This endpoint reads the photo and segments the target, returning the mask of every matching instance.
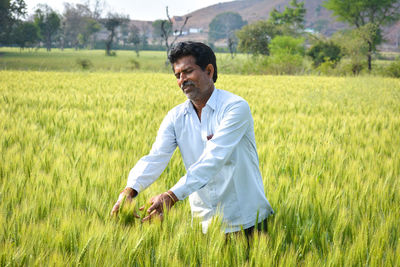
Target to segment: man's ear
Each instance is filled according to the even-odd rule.
[[[208,64],[206,67],[205,72],[206,70],[207,74],[209,77],[210,78],[212,79],[213,77],[214,72],[214,68],[212,64]]]

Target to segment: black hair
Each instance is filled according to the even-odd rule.
[[[177,62],[181,58],[187,56],[192,56],[196,59],[196,64],[204,71],[208,64],[212,64],[214,68],[213,81],[216,82],[217,78],[217,71],[216,58],[214,53],[211,48],[203,43],[199,42],[185,41],[187,42],[180,42],[173,46],[168,55],[169,60],[172,65]]]

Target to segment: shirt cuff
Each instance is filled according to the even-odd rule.
[[[189,196],[191,193],[191,191],[186,184],[186,175],[185,175],[169,190],[172,191],[180,201],[181,200],[182,200]]]
[[[138,183],[130,184],[128,183],[125,188],[129,187],[130,188],[134,189],[137,193],[137,194],[141,193],[139,192],[143,190],[139,190],[141,189],[141,187]]]

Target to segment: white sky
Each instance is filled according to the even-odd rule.
[[[170,16],[180,16],[204,7],[223,2],[228,2],[234,0],[193,0],[193,1],[177,0],[106,0],[106,5],[103,16],[109,11],[121,13],[129,15],[130,19],[141,20],[147,20],[166,19],[166,14],[165,7],[168,6]],[[61,13],[63,10],[63,2],[74,3],[84,3],[88,0],[26,0],[28,14],[32,14],[36,5],[39,4],[46,4]],[[91,1],[93,4],[94,0]]]

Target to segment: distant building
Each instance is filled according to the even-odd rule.
[[[190,34],[197,34],[202,32],[202,28],[190,28],[189,31]]]

